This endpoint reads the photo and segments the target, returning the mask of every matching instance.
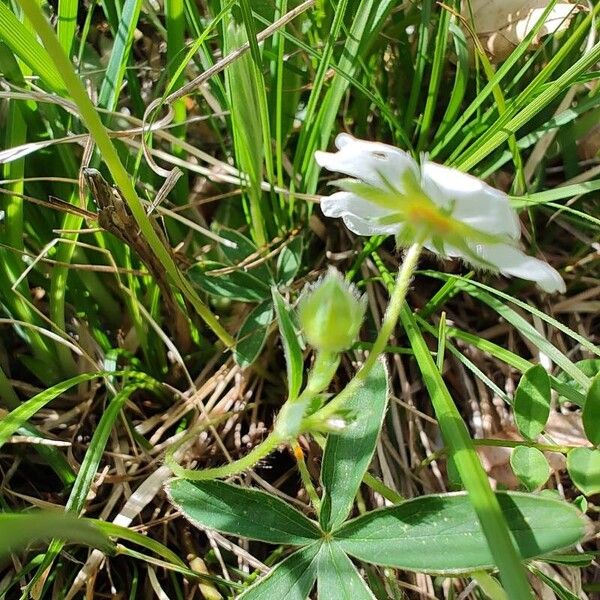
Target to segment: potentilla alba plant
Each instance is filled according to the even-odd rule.
[[[347,134],[339,134],[336,139],[337,153],[315,152],[317,164],[329,170],[342,173],[352,177],[334,182],[343,190],[321,199],[322,212],[329,217],[341,217],[348,228],[356,234],[368,236],[378,234],[395,235],[400,245],[405,246],[419,240],[428,249],[444,257],[459,257],[479,268],[534,281],[546,292],[565,292],[565,284],[558,272],[547,263],[525,254],[519,249],[520,227],[518,217],[506,194],[463,172],[431,162],[424,157],[420,165],[408,153],[387,144],[359,140]]]

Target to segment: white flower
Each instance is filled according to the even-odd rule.
[[[506,194],[463,172],[425,160],[419,165],[408,153],[387,144],[358,140],[347,134],[340,134],[336,139],[337,153],[315,152],[315,159],[321,167],[351,176],[335,183],[343,190],[321,200],[322,213],[330,217],[341,217],[348,228],[359,235],[394,234],[402,245],[421,239],[429,250],[447,257],[461,257],[477,267],[534,281],[546,292],[565,291],[565,283],[557,271],[545,262],[524,254],[517,246],[520,235],[519,220]]]

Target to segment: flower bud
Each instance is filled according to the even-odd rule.
[[[309,287],[303,294],[299,302],[298,311],[299,322],[308,343],[316,349],[322,352],[339,353],[349,348],[357,338],[364,316],[366,308],[366,300],[364,296],[360,296],[352,285],[348,284],[337,270],[330,268],[327,274],[313,286]]]

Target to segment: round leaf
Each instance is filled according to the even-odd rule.
[[[589,496],[600,492],[600,450],[587,448],[577,448],[570,451],[567,456],[567,467],[570,477],[577,488],[587,496]]]
[[[593,380],[586,397],[586,402],[582,414],[582,420],[585,433],[590,442],[596,446],[600,445],[600,373]]]
[[[520,481],[529,491],[533,491],[543,485],[548,479],[550,475],[550,467],[543,453],[536,448],[524,446],[518,446],[511,452],[510,463],[513,471]]]
[[[536,439],[543,430],[549,417],[550,410],[551,390],[549,377],[545,369],[540,365],[535,365],[527,370],[523,375],[516,390],[514,404],[515,421],[521,434],[528,439]]]

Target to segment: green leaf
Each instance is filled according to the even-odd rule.
[[[586,397],[586,402],[582,414],[582,419],[584,430],[589,441],[596,446],[600,445],[600,373],[593,380]]]
[[[295,400],[298,396],[302,384],[303,374],[303,356],[299,341],[299,334],[297,333],[289,313],[289,309],[280,293],[273,287],[272,292],[273,300],[276,313],[286,361],[287,376],[288,382],[288,400]]]
[[[142,3],[141,0],[126,0],[122,7],[118,30],[110,56],[109,62],[98,97],[98,105],[113,112],[116,108],[127,66],[127,62],[131,49]]]
[[[305,600],[309,595],[317,576],[318,558],[320,547],[320,543],[314,543],[296,552],[280,563],[267,575],[261,579],[238,597],[238,600],[276,600],[280,599],[291,600]]]
[[[233,266],[236,266],[250,257],[253,265],[247,270],[252,276],[256,277],[269,286],[273,279],[271,272],[266,262],[262,260],[258,249],[254,242],[236,230],[227,228],[219,228],[218,235],[235,243],[237,247],[233,248],[224,245],[218,246],[225,258],[225,262]],[[260,264],[254,265],[257,261]]]
[[[365,383],[358,391],[343,407],[349,411],[354,419],[341,433],[328,435],[322,463],[321,476],[324,492],[320,515],[320,524],[325,531],[330,531],[343,523],[350,511],[364,474],[370,463],[374,452],[386,409],[389,391],[387,373],[383,363],[379,362],[372,370]]]
[[[265,301],[256,307],[248,314],[237,335],[234,356],[236,363],[243,368],[250,366],[257,358],[262,350],[266,340],[269,326],[273,318],[273,304],[269,301]]]
[[[230,269],[229,265],[208,261],[200,265],[193,266],[188,272],[190,280],[204,291],[218,297],[248,302],[261,302],[269,298],[269,285],[249,273],[239,270],[229,270],[223,274],[210,275],[210,271],[221,269]]]
[[[595,378],[600,372],[600,359],[594,358],[596,359],[584,359],[575,363],[575,365],[583,374],[591,379]],[[567,373],[563,371],[557,375],[556,379],[580,393],[584,396],[586,395],[586,390],[579,382],[574,379]],[[570,400],[563,395],[559,396],[559,402]]]
[[[32,33],[10,10],[6,2],[0,2],[0,37],[17,57],[29,67],[33,73],[41,78],[51,91],[64,95],[66,89],[63,80],[45,48],[40,44]]]
[[[115,547],[108,537],[90,522],[62,512],[45,510],[26,513],[0,513],[0,530],[2,534],[0,538],[0,559],[5,559],[11,553],[21,552],[26,549],[29,544],[46,541],[53,538],[59,538],[65,542],[83,544],[99,549],[110,554],[114,551]]]
[[[516,390],[514,404],[515,420],[520,433],[528,439],[536,439],[543,430],[549,417],[551,396],[550,380],[546,371],[541,365],[535,365],[527,370],[523,375]]]
[[[554,580],[540,570],[534,567],[530,567],[530,570],[548,586],[555,594],[559,600],[579,600],[581,596],[573,594],[570,590],[566,589],[562,584]]]
[[[375,597],[362,578],[348,557],[335,542],[322,543],[321,551],[319,555],[317,586],[319,598],[324,599],[349,600],[375,600]]]
[[[567,469],[574,484],[577,488],[587,496],[589,496],[600,492],[600,450],[587,448],[575,448],[568,453],[567,458]]]
[[[536,448],[524,446],[518,446],[513,449],[510,459],[510,463],[514,473],[521,482],[529,491],[533,491],[543,485],[548,479],[550,475],[550,467],[546,458],[542,452]]]
[[[261,491],[241,487],[218,481],[201,481],[193,482],[177,478],[167,483],[167,491],[173,504],[195,525],[214,529],[220,532],[276,544],[305,545],[321,537],[321,533],[317,525],[295,509],[273,496]]]
[[[428,573],[460,573],[494,566],[493,558],[467,494],[457,493],[426,496],[408,501],[398,506],[374,511],[349,522],[336,532],[334,537],[344,551],[358,559],[377,564]],[[577,510],[562,501],[517,492],[496,494],[504,516],[522,557],[526,559],[567,547],[579,541],[584,536],[584,522]]]
[[[277,282],[279,285],[288,286],[292,284],[302,264],[303,240],[300,235],[292,240],[289,244],[285,245],[278,257],[276,270],[277,276]]]
[[[36,413],[48,403],[70,388],[86,381],[100,377],[101,373],[94,372],[92,373],[85,373],[69,379],[55,385],[39,393],[23,403],[0,420],[0,447],[22,426]]]

